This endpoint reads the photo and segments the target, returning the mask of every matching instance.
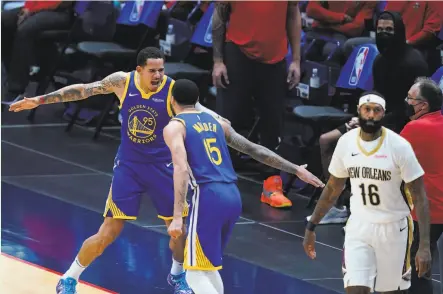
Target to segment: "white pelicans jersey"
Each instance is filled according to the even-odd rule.
[[[404,183],[408,183],[425,174],[417,159],[410,144],[403,138],[389,129],[382,128],[382,135],[377,139],[371,142],[363,141],[360,136],[360,128],[356,128],[343,135],[339,140],[335,149],[329,168],[330,174],[338,178],[350,178],[352,195],[350,202],[351,214],[355,217],[373,223],[386,223],[398,221],[408,216],[412,207],[412,198],[405,190]]]

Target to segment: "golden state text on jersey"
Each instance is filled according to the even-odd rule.
[[[121,98],[120,111],[122,119],[121,136],[121,143],[117,155],[119,159],[137,162],[152,162],[167,161],[171,159],[170,152],[162,136],[163,129],[168,123],[171,117],[173,116],[170,102],[171,96],[171,92],[174,81],[165,75],[160,86],[156,92],[145,93],[137,82],[138,72],[134,71],[128,74],[125,89]]]

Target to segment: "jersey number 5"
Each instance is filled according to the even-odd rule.
[[[378,193],[378,188],[376,185],[372,184],[368,185],[366,189],[364,184],[362,184],[359,186],[361,189],[361,193],[363,200],[363,204],[366,205],[367,205],[367,200],[369,197],[369,201],[371,205],[376,206],[380,204],[380,198]],[[366,193],[366,190],[367,190],[368,193]]]
[[[216,138],[207,138],[203,140],[203,141],[207,154],[211,162],[216,165],[220,165],[222,162],[222,158],[220,150],[218,147],[214,146],[216,143]]]

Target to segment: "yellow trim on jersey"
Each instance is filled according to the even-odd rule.
[[[186,205],[183,212],[183,218],[187,217],[189,213],[189,206],[186,202]],[[158,218],[164,220],[173,220],[173,217],[168,217],[160,215],[157,215]]]
[[[175,83],[175,82],[173,79],[170,84],[167,99],[167,111],[169,116],[171,117],[175,116],[173,114],[171,103],[172,91],[173,86]]]
[[[137,71],[135,71],[134,78],[134,83],[136,87],[139,91],[143,99],[150,99],[152,95],[153,95],[160,92],[163,88],[165,85],[167,80],[167,76],[165,75],[163,76],[163,80],[158,89],[156,90],[158,91],[148,93],[144,92],[144,91],[140,86],[138,82],[138,77],[139,75]]]
[[[170,120],[173,121],[173,120],[181,122],[184,126],[186,126],[186,122],[182,119],[180,118],[174,117]]]
[[[386,135],[386,131],[384,127],[383,126],[381,137],[378,144],[377,145],[372,151],[366,151],[361,145],[360,140],[361,142],[361,138],[360,133],[357,137],[357,145],[360,150],[364,155],[369,156],[370,156],[374,154],[380,149],[382,145]]]
[[[400,189],[402,194],[403,198],[408,206],[410,210],[412,210],[414,206],[412,196],[409,190],[406,186],[405,182],[402,182]]]
[[[123,105],[123,103],[126,97],[128,88],[130,83],[130,73],[127,73],[125,86],[124,89],[123,93],[121,98],[119,97],[120,102],[119,107],[120,110]]]
[[[414,226],[412,218],[410,214],[407,218],[408,226],[408,234],[407,245],[403,270],[403,275],[410,271],[411,267],[411,253],[410,251],[413,240],[413,232]]]
[[[123,213],[112,200],[112,186],[108,194],[108,197],[106,203],[105,210],[103,216],[106,217],[109,210],[111,210],[112,216],[112,218],[117,219],[131,220],[135,220],[138,218],[135,216],[128,216]]]
[[[194,251],[196,259],[196,264],[195,266],[191,266],[187,261],[188,261],[189,235],[186,241],[184,255],[184,262],[183,266],[185,269],[207,271],[214,271],[222,269],[222,266],[219,266],[215,267],[206,256],[203,250],[198,237],[198,234],[196,234],[196,239],[194,248],[193,252]]]

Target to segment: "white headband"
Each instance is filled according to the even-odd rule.
[[[358,107],[360,108],[363,104],[370,103],[375,103],[381,105],[384,110],[386,110],[386,104],[385,100],[381,97],[375,94],[368,94],[364,96],[362,96],[359,100],[359,102]]]

